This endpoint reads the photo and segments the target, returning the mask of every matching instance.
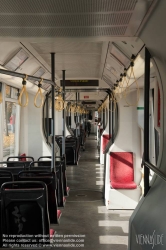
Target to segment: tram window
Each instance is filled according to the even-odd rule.
[[[118,107],[117,103],[114,104],[114,102],[111,106],[111,122],[110,127],[111,127],[110,129],[112,137],[112,141],[113,143],[115,139],[118,131]],[[114,106],[113,105],[116,105],[116,107]]]
[[[5,90],[6,94],[6,98],[16,99],[17,101],[18,97],[18,89],[16,88],[14,88],[8,85],[6,85],[6,92]]]
[[[155,166],[157,166],[158,156],[159,158],[160,144],[160,105],[160,93],[159,86],[157,82],[156,78],[152,78],[150,85],[149,98],[149,161]],[[154,74],[154,70],[155,69],[151,68],[151,74]],[[151,175],[153,174],[153,171],[150,171]]]
[[[18,150],[19,132],[19,127],[18,129],[19,123],[19,106],[13,102],[5,101],[4,117],[3,134],[3,160],[6,160],[7,157],[15,155],[18,155]]]

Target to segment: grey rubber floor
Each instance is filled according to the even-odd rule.
[[[67,167],[67,173],[68,185],[71,190],[64,209],[61,209],[62,215],[60,222],[60,225],[52,227],[57,231],[53,241],[53,249],[79,249],[88,250],[92,249],[99,250],[127,250],[128,236],[128,220],[132,213],[132,210],[107,210],[104,205],[102,197],[103,181],[103,166],[99,164],[99,155],[97,147],[97,142],[94,135],[87,138],[85,150],[80,152],[81,156],[78,166],[71,166]]]

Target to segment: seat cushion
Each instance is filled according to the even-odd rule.
[[[134,183],[134,178],[133,159],[133,153],[131,152],[111,152],[110,155],[110,178],[111,186],[116,189],[134,189],[138,186]]]
[[[117,182],[112,181],[111,183],[111,187],[115,189],[136,189],[137,187],[136,183],[134,182],[123,183]]]
[[[50,239],[52,239],[54,235],[55,231],[54,229],[50,229]]]

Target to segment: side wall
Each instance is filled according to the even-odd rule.
[[[44,140],[42,133],[42,110],[41,108],[39,109],[35,107],[33,103],[34,101],[34,95],[30,94],[29,95],[29,103],[27,107],[23,108],[21,108],[21,112],[20,119],[21,117],[20,130],[20,154],[25,153],[27,154],[25,155],[32,156],[36,160],[41,156],[51,155],[48,147]]]
[[[166,250],[166,226],[166,218],[165,214],[166,202],[165,196],[166,190],[166,182],[159,178],[154,175],[153,179],[151,183],[151,187],[148,193],[145,198],[143,197],[141,201],[138,205],[130,219],[129,231],[130,229],[129,245],[128,249],[131,250],[141,250],[139,249],[148,250],[152,249],[161,250]],[[166,1],[158,1],[158,4],[153,12],[140,36],[142,40],[146,45],[155,61],[156,69],[157,80],[160,86],[161,94],[161,135],[160,137],[161,143],[159,159],[157,165],[166,175],[166,148],[165,144],[166,138],[166,129],[165,125],[166,121],[166,97],[165,99],[166,91],[166,45],[166,34],[164,31],[164,27],[166,20],[165,9],[166,11]],[[142,244],[138,239],[139,235],[146,237],[146,235],[153,235],[153,239],[158,235],[160,236],[160,241],[158,245],[156,245],[156,240],[153,241],[152,244]],[[161,242],[161,237],[163,234],[162,240]]]

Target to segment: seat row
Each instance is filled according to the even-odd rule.
[[[80,146],[81,145],[80,142],[80,137],[75,137],[70,135],[65,138],[65,146],[66,160],[66,164],[69,165],[77,165],[79,160],[79,156]],[[62,136],[56,136],[55,139],[60,149],[60,153],[62,156]]]
[[[66,201],[65,195],[66,197],[69,192],[69,188],[67,187],[65,157],[56,157],[56,169],[51,169],[51,157],[40,157],[38,161],[34,161],[33,157],[26,156],[14,157],[13,156],[8,158],[6,162],[0,162],[7,167],[0,167],[1,205],[2,210],[1,217],[1,237],[4,238],[4,235],[16,235],[16,239],[20,233],[23,234],[42,235],[43,240],[46,234],[49,239],[48,233],[51,224],[58,224],[62,213],[58,208],[64,206]],[[5,243],[5,241],[9,243],[10,239],[2,239]],[[20,160],[18,161],[11,161],[12,158]],[[48,160],[44,162],[43,158],[48,158]],[[8,224],[11,225],[9,229]]]

